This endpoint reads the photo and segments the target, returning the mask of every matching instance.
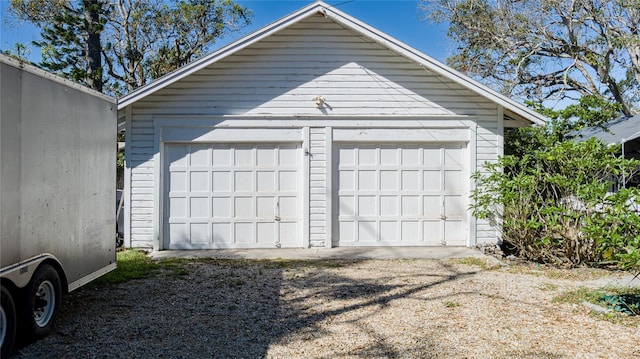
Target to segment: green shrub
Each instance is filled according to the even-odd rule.
[[[608,146],[595,139],[579,142],[570,141],[556,142],[546,140],[543,132],[538,129],[522,130],[526,144],[539,143],[539,149],[517,152],[520,156],[509,155],[502,157],[495,163],[486,164],[484,172],[476,172],[473,177],[477,185],[472,194],[473,203],[471,207],[475,216],[480,219],[485,219],[502,231],[502,239],[526,259],[562,266],[575,266],[583,264],[613,263],[625,268],[640,268],[640,214],[630,210],[630,204],[640,202],[640,196],[637,189],[623,189],[613,194],[609,191],[616,186],[623,173],[628,179],[640,165],[640,161],[621,158],[617,155],[619,148]]]

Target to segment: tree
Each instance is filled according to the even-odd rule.
[[[106,4],[98,0],[82,0],[76,8],[62,2],[54,3],[50,7],[37,0],[29,4],[16,1],[11,2],[16,11],[22,11],[25,17],[30,13],[36,24],[42,27],[42,40],[34,42],[36,46],[41,47],[43,59],[39,66],[77,82],[82,83],[95,90],[102,92],[103,88],[101,43],[100,38],[106,18],[103,8]],[[49,12],[50,17],[42,16],[44,11]],[[40,8],[36,7],[37,3],[44,6]]]
[[[249,23],[251,15],[250,11],[230,0],[150,0],[146,1],[126,0],[12,0],[12,10],[21,18],[32,22],[42,29],[42,40],[34,43],[43,49],[43,60],[41,67],[95,88],[104,85],[110,94],[119,95],[144,85],[152,80],[189,62],[211,50],[217,39]]]
[[[0,52],[1,53],[8,56],[12,57],[16,59],[24,62],[28,62],[27,60],[27,56],[30,52],[30,49],[25,46],[24,44],[20,43],[15,43],[14,46],[14,50],[8,49]]]
[[[455,53],[447,60],[450,65],[482,81],[506,94],[538,102],[549,100],[576,99],[585,96],[595,97],[607,102],[618,103],[623,114],[630,116],[637,108],[640,98],[640,0],[615,0],[611,1],[585,0],[420,0],[420,8],[435,22],[449,22],[448,35],[458,44]]]

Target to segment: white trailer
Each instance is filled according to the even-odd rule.
[[[115,229],[115,191],[117,108],[115,99],[76,84],[4,55],[0,55],[0,277],[1,291],[0,322],[1,358],[9,355],[17,335],[37,339],[49,333],[57,317],[63,295],[116,268]]]

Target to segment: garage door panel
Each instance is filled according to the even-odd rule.
[[[225,222],[212,223],[213,241],[214,244],[228,244],[232,243],[231,227],[231,223]]]
[[[415,217],[420,216],[420,196],[414,195],[406,195],[401,197],[401,211],[400,215],[403,217]]]
[[[271,222],[261,223],[260,222],[256,224],[257,234],[256,236],[258,244],[266,245],[271,244],[276,236],[275,229],[275,223]]]
[[[417,170],[401,170],[402,185],[401,189],[404,191],[415,191],[420,190],[420,172]]]
[[[187,190],[187,183],[186,179],[188,174],[184,171],[175,171],[170,173],[170,181],[172,185],[172,189],[171,187],[172,192],[186,192]]]
[[[464,165],[464,154],[462,148],[451,148],[444,152],[444,166],[463,167]]]
[[[166,148],[168,149],[165,152],[166,161],[170,167],[179,166],[187,166],[187,158],[188,149],[186,145],[177,145]]]
[[[394,148],[381,148],[380,151],[380,165],[383,166],[394,166],[399,164],[399,153],[398,149]]]
[[[397,242],[399,239],[399,227],[398,222],[394,221],[380,221],[380,234],[382,242]]]
[[[212,197],[212,217],[219,218],[230,218],[231,208],[231,199],[228,197]]]
[[[190,149],[190,166],[194,167],[195,166],[209,166],[210,162],[209,161],[209,155],[208,146],[204,146],[192,145]]]
[[[190,197],[189,216],[192,218],[210,218],[209,209],[209,204],[210,202],[208,197]]]
[[[356,152],[355,152],[353,147],[345,147],[347,148],[342,148],[338,149],[338,154],[340,161],[340,163],[344,166],[350,166],[355,165],[355,156]]]
[[[258,171],[257,174],[257,192],[276,192],[276,182],[275,173],[271,171]]]
[[[281,247],[293,247],[300,246],[299,235],[300,230],[300,226],[299,222],[279,222],[277,227],[278,231],[278,235],[280,242]]]
[[[266,167],[272,167],[276,165],[276,153],[273,151],[269,149],[265,148],[258,148],[256,152],[257,158],[257,166]]]
[[[249,166],[254,164],[253,157],[253,147],[237,146],[233,152],[234,162],[235,166]]]
[[[420,237],[421,233],[420,228],[420,221],[400,221],[402,230],[400,242],[412,243],[416,243],[420,241]]]
[[[188,214],[187,206],[187,202],[186,198],[182,197],[175,197],[173,198],[169,198],[169,215],[173,218],[187,218],[187,212]]]
[[[205,222],[206,223],[190,223],[190,242],[196,244],[204,244],[209,243],[209,224]]]
[[[398,183],[399,183],[397,171],[387,170],[380,170],[380,191],[397,191],[399,188]]]
[[[400,215],[399,211],[398,200],[398,196],[382,195],[380,197],[380,216],[384,216],[397,217]]]
[[[359,215],[366,216],[377,216],[379,212],[378,212],[376,203],[377,201],[376,196],[358,196],[358,211]]]
[[[449,242],[449,238],[456,243],[465,240],[467,231],[466,215],[468,184],[465,165],[466,147],[461,144],[402,144],[394,145],[354,144],[339,146],[336,150],[338,158],[337,164],[338,210],[338,244],[350,246],[367,245],[437,245]]]
[[[432,196],[424,195],[423,198],[423,213],[424,217],[429,218],[440,218],[442,211],[441,196]]]
[[[255,212],[253,208],[253,197],[235,197],[234,202],[234,217],[242,219],[250,218],[255,216]]]
[[[352,221],[340,221],[339,224],[340,244],[347,245],[355,243],[355,223]]]
[[[211,148],[212,158],[212,162],[213,167],[229,167],[232,163],[232,153],[229,149],[225,148]]]
[[[276,208],[277,206],[277,215],[280,219],[285,218],[295,218],[300,211],[298,207],[298,198],[291,196],[280,196],[277,201]]]
[[[358,182],[358,189],[362,191],[373,191],[377,189],[376,172],[375,170],[362,170],[357,172],[358,179],[357,184]]]
[[[255,237],[254,236],[253,229],[254,223],[248,222],[236,222],[234,226],[235,233],[234,234],[235,243],[240,244],[249,244],[253,242]]]
[[[419,166],[421,163],[421,150],[417,148],[403,148],[399,151],[401,151],[401,165],[406,166]]]
[[[464,197],[460,196],[444,196],[444,215],[453,219],[462,219],[466,212],[466,202]]]
[[[208,187],[209,179],[209,172],[205,171],[193,171],[189,173],[190,181],[190,192],[209,192],[209,185]]]
[[[169,232],[172,239],[172,243],[188,243],[188,239],[187,224],[179,223],[181,224],[173,224],[173,223],[168,225],[169,227]]]
[[[278,188],[279,192],[288,192],[297,193],[298,189],[298,177],[296,171],[280,171],[278,178]]]
[[[444,190],[449,193],[460,193],[464,191],[464,175],[462,171],[444,171]]]
[[[369,242],[374,242],[372,243],[378,242],[378,230],[376,221],[359,221],[357,229],[358,231],[358,242],[362,243]]]
[[[298,144],[271,144],[267,145],[249,144],[224,145],[202,144],[193,145],[179,144],[166,144],[165,149],[165,223],[164,228],[165,248],[242,248],[263,247],[270,248],[278,246],[300,247],[301,243],[300,172],[302,155]]]
[[[444,227],[445,235],[447,239],[447,244],[454,245],[466,245],[466,238],[464,228],[464,224],[462,220],[451,220],[444,223]]]
[[[274,197],[256,197],[257,218],[276,218],[276,201]]]
[[[253,172],[249,171],[236,171],[234,174],[234,191],[239,192],[252,192],[254,188],[253,185]]]
[[[428,170],[423,172],[423,189],[430,191],[440,191],[442,179],[442,175],[440,170]]]
[[[339,207],[339,215],[344,217],[347,216],[355,216],[356,212],[355,207],[355,197],[353,196],[345,195],[340,197],[339,202],[340,200]]]
[[[442,243],[441,238],[443,238],[443,225],[441,220],[427,220],[423,222],[423,231],[424,235],[423,240],[426,245],[438,245]]]
[[[355,190],[355,173],[351,171],[340,171],[339,176],[339,186],[341,190],[346,191],[351,190]]]

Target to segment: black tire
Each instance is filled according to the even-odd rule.
[[[12,350],[16,334],[16,312],[13,299],[9,291],[3,286],[1,287],[0,304],[0,358],[8,358]]]
[[[30,282],[26,288],[25,295],[24,315],[25,321],[24,326],[25,334],[34,340],[40,339],[47,335],[52,329],[57,318],[61,304],[62,294],[62,288],[60,278],[58,272],[51,266],[47,264],[43,264],[35,272]]]

